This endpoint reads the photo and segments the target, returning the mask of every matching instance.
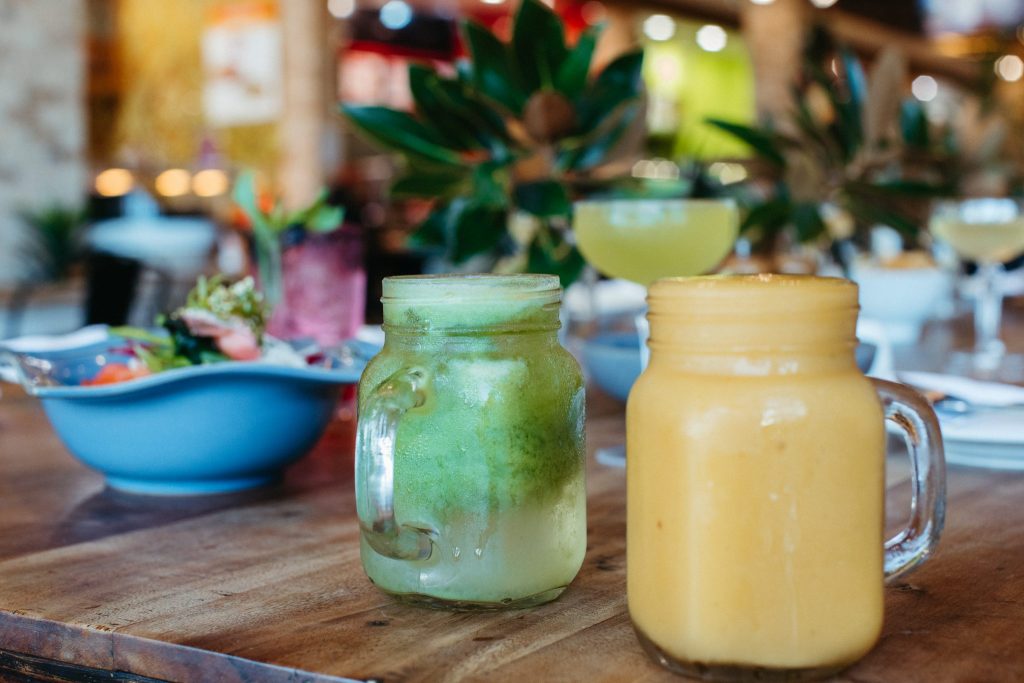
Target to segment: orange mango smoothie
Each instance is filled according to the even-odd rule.
[[[856,369],[855,357],[856,285],[839,279],[774,277],[770,288],[763,285],[764,276],[662,280],[650,289],[651,363],[632,390],[627,408],[628,554],[627,572],[630,615],[643,642],[681,665],[792,670],[842,668],[870,650],[879,636],[883,615],[884,426],[880,403],[870,382]]]

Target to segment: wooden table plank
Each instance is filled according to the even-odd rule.
[[[99,477],[73,461],[59,445],[33,401],[8,391],[0,405],[0,670],[58,663],[160,679],[244,681],[453,680],[679,681],[646,659],[632,634],[625,603],[624,473],[592,463],[589,471],[588,550],[582,574],[558,601],[535,609],[485,614],[449,613],[398,604],[372,587],[360,568],[351,477],[351,425],[336,425],[325,443],[290,471],[282,486],[250,494],[191,500],[153,499],[104,491]],[[850,681],[1024,680],[1024,475],[951,468],[947,532],[936,556],[917,573],[887,591],[887,622],[879,647],[837,680]],[[588,425],[589,449],[622,441],[622,408],[605,404]],[[891,520],[902,518],[905,499],[894,494]],[[894,480],[905,479],[906,465],[893,460]]]

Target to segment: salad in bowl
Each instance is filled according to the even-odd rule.
[[[34,350],[18,344],[9,345],[3,353],[25,391],[39,399],[57,435],[73,455],[88,466],[101,472],[110,486],[139,493],[179,495],[228,492],[269,483],[280,477],[285,467],[309,451],[327,427],[342,386],[356,383],[371,352],[357,343],[329,350],[276,340],[265,333],[265,306],[251,278],[232,283],[219,278],[200,279],[184,306],[158,319],[157,329],[113,328],[81,345]]]

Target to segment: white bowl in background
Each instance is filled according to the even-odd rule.
[[[952,295],[954,282],[951,273],[937,266],[892,267],[868,260],[857,260],[851,268],[851,277],[859,285],[860,295],[861,317],[880,322],[884,327],[889,342],[894,345],[907,345],[917,342],[923,323],[937,315]]]

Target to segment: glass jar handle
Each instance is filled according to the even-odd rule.
[[[363,403],[358,423],[355,454],[356,504],[359,521],[365,539],[376,552],[390,558],[408,560],[425,560],[431,556],[433,530],[400,524],[395,520],[394,505],[394,471],[396,436],[400,419],[409,410],[423,405],[428,374],[421,368],[404,368],[384,380]]]
[[[885,418],[900,427],[904,434],[912,467],[912,483],[910,524],[885,543],[884,575],[887,582],[911,571],[926,560],[938,541],[944,524],[946,487],[945,482],[945,463],[942,439],[937,418],[928,401],[905,385],[872,378],[883,405]]]

